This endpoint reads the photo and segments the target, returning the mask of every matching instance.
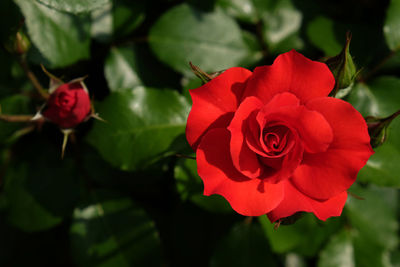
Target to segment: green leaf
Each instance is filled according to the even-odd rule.
[[[177,190],[183,200],[190,199],[192,202],[206,210],[213,212],[220,213],[228,213],[232,212],[232,209],[228,202],[220,195],[204,196],[203,193],[203,183],[201,179],[197,173],[197,167],[196,160],[192,159],[181,159],[176,166],[174,171],[176,180]]]
[[[29,168],[25,165],[20,165],[18,169],[12,170],[8,170],[5,187],[4,189],[8,205],[7,208],[7,221],[11,224],[26,232],[42,231],[50,228],[62,222],[62,217],[53,214],[41,205],[26,187],[27,181],[27,177],[29,177]]]
[[[307,264],[304,258],[299,255],[295,253],[287,253],[285,256],[285,267],[307,267]]]
[[[384,248],[373,243],[372,243],[362,235],[356,233],[353,238],[354,250],[356,261],[356,266],[375,267],[394,267],[390,262],[390,251],[386,248]]]
[[[196,76],[192,77],[184,77],[182,80],[182,95],[183,95],[187,98],[190,103],[192,103],[192,100],[189,91],[190,89],[194,89],[199,87],[203,85],[202,81]]]
[[[134,51],[133,47],[125,47],[119,48],[113,47],[107,57],[104,68],[105,75],[108,83],[109,88],[113,91],[117,91],[129,88],[134,88],[143,84],[136,70],[138,69],[137,62],[138,60],[137,55]]]
[[[29,98],[25,96],[21,95],[14,95],[6,98],[0,99],[1,114],[12,115],[18,115],[22,114],[26,115],[32,113],[29,109]],[[0,138],[1,142],[5,142],[7,138],[8,138],[18,130],[24,127],[25,123],[19,123],[0,121]]]
[[[221,267],[226,266],[232,267],[237,266],[278,266],[273,257],[269,247],[268,242],[263,234],[262,229],[257,223],[245,222],[243,223],[239,223],[233,226],[231,230],[228,234],[219,244],[213,255],[210,266],[214,267],[215,266]]]
[[[213,72],[222,70],[237,65],[259,51],[253,51],[246,45],[239,27],[235,21],[218,9],[216,11],[209,13],[202,12],[186,4],[182,4],[171,9],[159,18],[150,30],[149,40],[151,48],[160,60],[177,71],[187,74],[190,74],[190,68],[188,63],[191,62],[202,69],[207,72]]]
[[[25,17],[29,36],[36,47],[45,59],[50,63],[51,67],[61,67],[69,65],[79,60],[89,58],[90,35],[89,32],[89,21],[87,17],[77,16],[57,11],[35,1],[27,0],[14,0],[16,4],[20,7],[22,12]],[[61,2],[67,3],[65,0]]]
[[[120,37],[128,35],[140,25],[144,21],[145,17],[145,2],[140,1],[122,0],[114,0],[113,5],[113,21],[114,37]]]
[[[174,151],[173,142],[179,135],[184,133],[186,121],[190,106],[184,97],[171,90],[161,90],[139,87],[133,90],[129,90],[122,92],[115,92],[102,102],[97,105],[96,109],[107,122],[96,122],[87,139],[90,144],[97,148],[103,158],[115,166],[123,170],[135,170],[142,169],[161,157]]]
[[[399,100],[400,102],[400,79],[388,76],[382,76],[372,81],[369,85],[358,83],[353,89],[349,96],[348,101],[364,116],[386,117],[392,114],[396,111],[400,109]],[[395,118],[388,128],[388,133],[387,140],[379,147],[375,149],[375,154],[371,156],[365,167],[359,173],[358,178],[360,181],[369,182],[383,186],[391,186],[400,187],[400,182],[399,178],[400,166],[392,159],[400,157],[400,118]]]
[[[358,230],[360,234],[366,242],[377,245],[384,248],[393,249],[397,246],[399,240],[398,235],[398,230],[399,226],[395,212],[397,208],[397,201],[398,193],[395,189],[387,188],[380,188],[374,187],[362,188],[356,185],[351,188],[351,192],[365,199],[363,200],[356,199],[350,197],[345,207],[349,219],[352,226]]]
[[[333,236],[325,248],[321,251],[320,256],[318,262],[318,266],[323,267],[355,267],[354,250],[352,240],[351,233],[346,230],[343,230],[337,234]]]
[[[387,249],[370,242],[362,233],[358,232],[357,229],[351,229],[345,228],[333,236],[325,248],[321,251],[318,263],[318,266],[325,267],[348,267],[354,266],[377,267],[388,267],[393,266],[390,264],[389,253],[390,253]]]
[[[400,19],[399,15],[400,11],[400,1],[398,0],[391,0],[389,6],[387,10],[386,17],[383,28],[383,30],[387,45],[388,45],[391,50],[396,51],[400,49]]]
[[[97,40],[101,42],[110,42],[114,36],[114,38],[126,36],[139,26],[144,19],[145,15],[144,10],[144,2],[130,2],[127,0],[115,0],[102,6],[102,7],[91,12],[91,17],[92,21],[91,28],[91,35]]]
[[[291,0],[283,0],[279,1],[269,0],[253,0],[256,9],[263,22],[263,30],[264,38],[270,51],[276,53],[286,52],[291,49],[301,49],[303,46],[303,42],[299,35],[303,17],[301,12],[296,8]]]
[[[13,153],[14,159],[9,165],[6,172],[5,179],[4,191],[8,205],[6,209],[7,221],[22,230],[28,232],[42,231],[53,227],[61,222],[65,216],[69,216],[79,197],[80,191],[80,182],[72,159],[67,157],[62,162],[60,159],[60,147],[51,145],[46,138],[41,138],[38,136],[28,136],[13,146]],[[60,133],[60,146],[61,146],[62,135]]]
[[[224,9],[227,14],[236,18],[244,22],[255,24],[257,22],[258,18],[257,13],[252,0],[217,0],[216,4],[223,9]]]
[[[67,0],[69,1],[61,0],[35,0],[37,1],[49,7],[49,8],[53,8],[58,10],[60,11],[74,13],[89,12],[95,9],[101,8],[105,5],[109,4],[112,0]]]
[[[136,204],[129,198],[110,191],[92,191],[89,199],[82,205],[74,211],[70,232],[72,256],[77,265],[82,266],[160,266],[160,243],[154,223],[148,217],[145,211]]]
[[[395,267],[399,267],[400,265],[400,251],[398,250],[396,251],[393,253],[392,252],[391,259],[392,265]]]
[[[99,9],[94,10],[90,13],[91,19],[91,30],[90,28],[92,38],[96,39],[97,41],[105,43],[111,41],[113,34],[113,12],[112,14],[113,5],[112,3],[108,3]]]
[[[333,56],[338,54],[342,49],[342,44],[337,40],[334,27],[335,27],[334,21],[326,17],[319,16],[310,21],[307,27],[307,35],[311,43],[323,51],[326,56]]]
[[[268,220],[267,216],[260,216],[259,220],[270,243],[272,250],[277,253],[285,253],[290,251],[294,251],[307,256],[313,256],[320,248],[329,235],[335,231],[340,226],[340,222],[339,218],[332,218],[327,221],[322,223],[316,219],[314,215],[310,214],[306,214],[292,225],[281,225],[278,229],[274,229],[274,225]],[[307,235],[307,239],[303,237]]]
[[[395,112],[400,109],[399,100],[400,102],[400,90],[398,90],[400,83],[400,79],[396,77],[390,76],[380,76],[380,77],[372,81],[367,84],[362,83],[358,83],[352,91],[352,92],[349,96],[348,100],[363,116],[367,116],[386,117],[391,115]]]

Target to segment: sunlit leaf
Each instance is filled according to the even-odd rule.
[[[398,14],[399,14],[400,10],[400,1],[398,0],[391,0],[389,6],[387,10],[385,22],[383,28],[383,30],[387,44],[391,50],[392,50],[396,51],[400,49],[400,18]]]
[[[14,0],[20,8],[25,18],[29,36],[36,47],[45,59],[50,63],[52,67],[60,67],[69,65],[79,60],[89,58],[90,35],[89,30],[89,20],[87,16],[77,16],[57,11],[35,1],[27,0]],[[59,2],[67,3],[64,0]]]
[[[161,90],[139,87],[137,89],[113,93],[105,100],[97,105],[96,109],[107,122],[96,122],[87,139],[100,153],[104,159],[110,162],[111,164],[124,170],[129,170],[142,169],[169,152],[174,150],[171,146],[175,138],[184,133],[187,115],[189,110],[189,106],[185,98],[170,90]]]
[[[326,246],[322,251],[318,262],[318,266],[323,267],[355,267],[354,250],[352,240],[351,233],[346,230],[342,230],[341,232],[333,236],[329,242]]]
[[[96,9],[103,7],[103,6],[108,4],[112,1],[110,0],[71,0],[67,1],[59,0],[35,0],[50,7],[61,11],[74,13],[89,12]]]
[[[263,23],[264,28],[263,32],[265,40],[268,46],[269,50],[276,53],[281,52],[286,52],[291,49],[301,49],[303,46],[303,40],[298,36],[302,21],[302,14],[295,6],[291,0],[283,0],[279,1],[267,0],[253,0],[255,7]]]
[[[208,72],[212,72],[221,70],[238,65],[259,51],[253,51],[246,45],[239,27],[235,21],[218,9],[214,12],[206,13],[198,10],[186,4],[174,7],[160,17],[152,27],[150,31],[149,40],[151,48],[161,61],[168,65],[177,71],[187,74],[191,72],[189,66],[189,61]]]

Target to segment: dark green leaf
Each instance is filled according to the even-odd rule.
[[[145,2],[140,1],[122,0],[115,0],[113,3],[113,22],[114,36],[117,37],[125,36],[129,34],[140,25],[143,21],[145,17]]]
[[[400,1],[398,0],[391,0],[389,6],[387,10],[385,22],[383,27],[383,31],[385,36],[386,42],[390,49],[396,51],[400,49],[400,19],[399,15],[400,11]]]
[[[2,59],[0,62],[0,96],[1,98],[12,95],[18,92],[22,89],[27,88],[31,88],[29,83],[27,87],[27,82],[25,78],[25,74],[15,58],[4,49],[0,49],[0,58]]]
[[[175,150],[171,146],[175,138],[184,132],[189,106],[185,98],[173,91],[169,90],[160,90],[138,87],[137,89],[113,93],[104,101],[98,104],[96,109],[107,122],[96,122],[87,139],[98,150],[105,160],[109,161],[113,165],[124,170],[135,170],[144,168],[156,160],[170,152]]]
[[[320,16],[310,21],[307,27],[307,35],[311,43],[323,51],[326,56],[332,56],[336,55],[340,52],[342,48],[342,44],[337,39],[335,33],[334,26],[334,21],[326,17]]]
[[[375,267],[393,267],[390,262],[390,251],[386,248],[384,248],[373,243],[372,243],[360,233],[358,234],[356,233],[353,239],[354,249],[356,261],[356,266]]]
[[[89,28],[89,20],[85,17],[81,17],[57,11],[35,1],[27,0],[14,0],[19,6],[25,18],[29,36],[36,47],[45,59],[50,63],[52,67],[60,67],[69,65],[79,60],[89,58],[89,52],[90,39]],[[59,2],[67,3],[64,0]]]
[[[201,179],[197,173],[197,167],[196,160],[192,159],[181,159],[175,168],[175,176],[177,187],[177,189],[181,196],[183,200],[189,199],[197,205],[209,211],[220,213],[227,213],[232,212],[232,209],[228,203],[221,195],[203,196],[203,183]]]
[[[231,267],[238,266],[277,266],[277,265],[273,258],[267,241],[260,226],[257,223],[245,222],[234,225],[230,232],[219,244],[212,259],[210,266],[216,266],[220,267],[227,266]]]
[[[42,3],[43,4],[48,6],[48,7],[56,9],[60,11],[74,13],[89,12],[95,9],[98,9],[111,2],[111,0],[71,0],[67,1],[61,0],[35,0]]]
[[[102,7],[91,12],[92,23],[91,26],[91,35],[97,40],[101,42],[110,42],[112,38],[121,37],[130,34],[135,28],[139,26],[144,19],[145,16],[144,11],[144,2],[130,2],[126,0],[116,0],[102,6]]]
[[[15,115],[24,114],[25,115],[33,112],[29,110],[29,98],[25,96],[21,95],[14,95],[0,100],[1,112],[3,114],[11,115]],[[10,122],[0,121],[0,138],[1,142],[5,142],[7,138],[8,138],[18,130],[23,128],[27,124],[21,123],[16,123]]]
[[[352,240],[351,233],[346,230],[342,230],[342,231],[332,237],[331,239],[324,249],[321,251],[320,256],[318,263],[318,266],[323,267],[355,267],[354,250]]]
[[[116,193],[104,191],[92,192],[89,200],[74,211],[72,224],[70,230],[72,254],[75,261],[79,266],[160,266],[160,253],[158,233],[156,231],[154,223],[149,219],[145,211],[133,202],[130,198],[122,196]]]
[[[400,251],[398,250],[396,251],[393,253],[392,252],[391,259],[392,265],[395,267],[399,267],[400,265]]]
[[[151,48],[161,61],[178,71],[186,74],[190,73],[189,61],[198,66],[206,72],[214,72],[238,65],[258,51],[253,51],[246,45],[239,27],[235,21],[218,9],[215,12],[209,13],[202,12],[186,4],[182,4],[173,8],[160,17],[150,30],[149,40]]]
[[[60,223],[64,217],[70,214],[80,194],[80,185],[79,178],[74,167],[74,163],[71,158],[60,159],[60,151],[62,136],[60,133],[60,147],[53,147],[45,138],[41,139],[37,136],[26,136],[23,141],[28,141],[28,145],[19,142],[13,152],[16,159],[10,163],[6,173],[4,191],[8,205],[6,211],[8,222],[24,231],[31,232],[44,230],[52,227]]]
[[[53,214],[41,205],[32,195],[26,187],[27,179],[29,176],[29,168],[25,165],[20,165],[18,169],[12,170],[8,170],[8,173],[6,177],[5,192],[8,204],[7,209],[7,219],[9,223],[27,232],[41,231],[53,227],[62,222],[62,217]]]

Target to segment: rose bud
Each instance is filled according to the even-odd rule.
[[[199,88],[190,90],[193,105],[187,121],[186,138],[196,154],[198,174],[204,182],[204,195],[220,194],[227,200],[235,211],[246,216],[257,216],[266,214],[272,222],[285,218],[300,212],[312,212],[321,220],[340,215],[347,198],[347,190],[355,181],[358,173],[373,153],[366,123],[360,113],[347,102],[328,96],[335,85],[335,78],[325,63],[310,60],[293,50],[277,57],[272,65],[258,67],[252,72],[246,69],[237,67],[229,69]]]
[[[88,92],[82,81],[78,79],[71,82],[62,84],[55,89],[51,94],[42,113],[43,116],[50,121],[56,124],[63,129],[69,129],[75,127],[91,115],[91,104]]]

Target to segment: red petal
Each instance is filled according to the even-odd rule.
[[[304,103],[313,98],[327,96],[333,88],[335,83],[334,77],[328,67],[323,63],[310,60],[294,50],[293,50],[277,57],[273,64],[270,66],[257,67],[248,82],[243,97],[251,96],[255,96],[260,99],[263,103],[268,103],[272,97],[281,92],[290,92],[295,95]]]
[[[306,151],[314,153],[324,151],[327,149],[333,138],[331,127],[324,117],[320,113],[308,109],[304,106],[297,106],[295,99],[297,100],[293,94],[287,93],[283,93],[275,96],[268,104],[264,106],[260,113],[258,114],[257,119],[263,128],[265,123],[272,122],[284,125],[297,131],[302,141]]]
[[[305,194],[313,198],[320,199],[328,199],[348,189],[354,182],[360,169],[365,165],[368,159],[373,153],[370,143],[370,139],[365,121],[359,112],[352,107],[349,103],[338,99],[325,97],[309,101],[306,106],[310,109],[315,110],[322,114],[331,126],[334,138],[329,148],[325,152],[314,154],[304,154],[303,162],[296,170],[293,177],[293,182],[295,186]]]
[[[192,96],[193,105],[187,121],[186,132],[187,140],[194,150],[196,149],[202,135],[208,130],[213,128],[226,127],[229,123],[232,116],[232,112],[236,111],[244,90],[246,81],[253,74],[248,70],[243,68],[235,67],[227,70],[223,73],[204,85],[196,89],[190,90],[191,98]]]
[[[244,133],[248,132],[247,130],[246,119],[248,119],[251,113],[258,110],[262,107],[262,103],[258,99],[254,97],[249,97],[244,100],[240,105],[235,114],[228,128],[231,134],[230,148],[230,152],[234,167],[248,177],[255,178],[261,175],[262,169],[258,160],[257,155],[254,151],[249,148],[245,139]]]
[[[347,192],[345,191],[334,197],[325,201],[321,202],[306,196],[302,193],[289,181],[284,181],[284,198],[280,204],[273,210],[267,214],[271,222],[273,222],[281,218],[287,217],[301,211],[309,212],[313,212],[319,219],[324,220],[330,217],[335,216],[340,216],[343,208],[345,204],[347,197]]]
[[[245,134],[246,141],[251,150],[262,156],[266,157],[268,155],[264,152],[269,150],[264,146],[263,135],[263,131],[265,124],[264,117],[259,118],[259,121],[256,120],[257,117],[261,117],[256,114],[248,121],[248,126],[247,130]],[[263,109],[275,110],[280,108],[284,106],[299,106],[299,99],[292,94],[288,93],[283,93],[275,96],[273,98]],[[258,100],[259,104],[261,102]]]
[[[76,101],[74,109],[73,107],[73,112],[75,116],[78,123],[82,122],[86,117],[89,113],[91,109],[90,99],[88,93],[82,89],[78,90],[76,90]]]
[[[197,150],[197,156],[198,173],[204,183],[204,195],[219,194],[225,197],[235,211],[246,216],[257,216],[265,214],[273,209],[279,204],[283,197],[283,188],[282,184],[270,184],[258,179],[249,179],[236,170],[230,158],[229,144],[230,140],[230,134],[228,130],[224,129],[214,129],[207,132],[202,139]]]

